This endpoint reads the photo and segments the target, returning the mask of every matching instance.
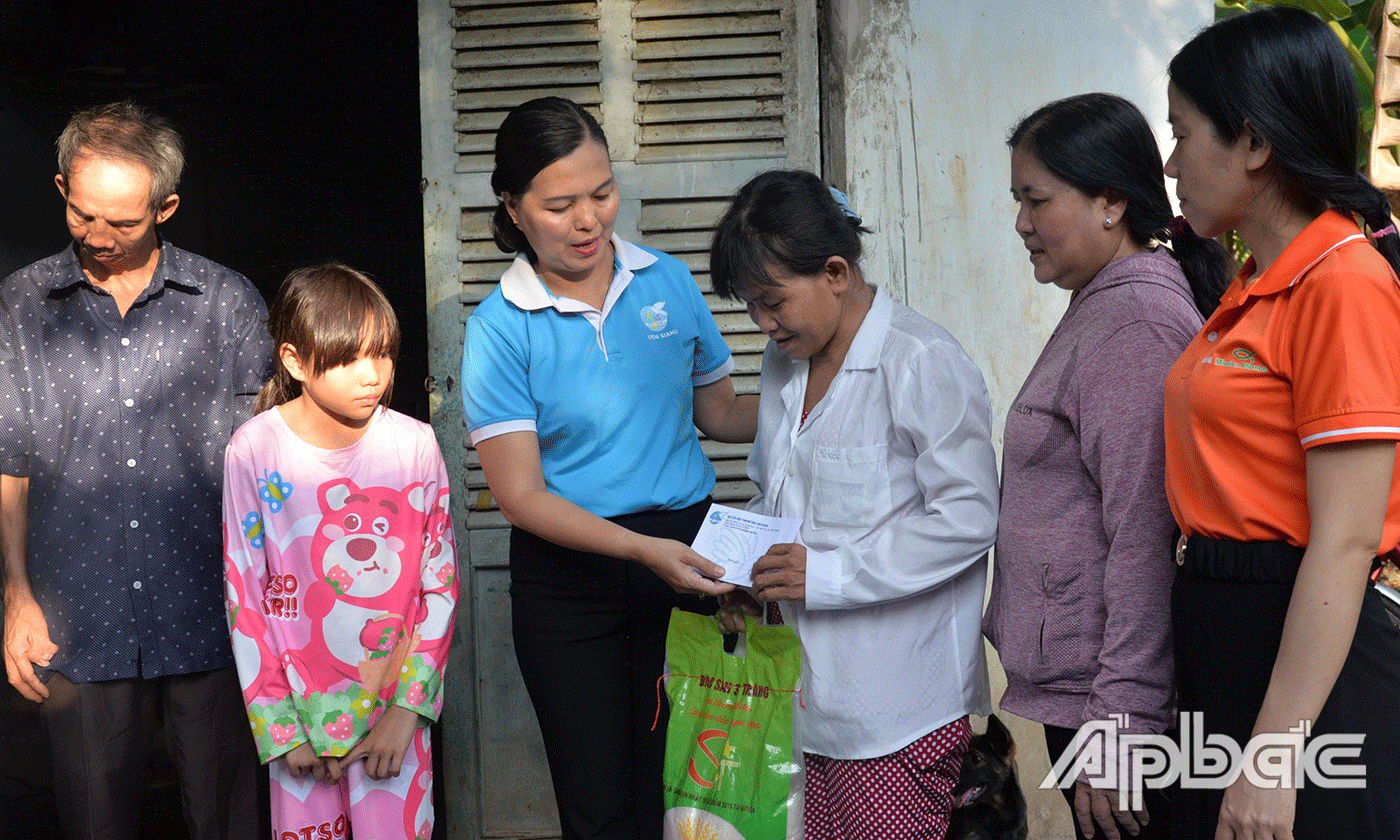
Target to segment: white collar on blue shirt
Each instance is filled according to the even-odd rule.
[[[501,291],[506,300],[519,308],[529,311],[553,308],[561,312],[578,312],[595,311],[591,307],[570,298],[552,295],[537,274],[525,254],[519,253],[512,264],[502,275],[500,282]],[[604,318],[613,303],[627,287],[635,272],[656,262],[656,256],[622,239],[615,232],[611,238],[615,260],[616,270],[608,291],[602,312]]]

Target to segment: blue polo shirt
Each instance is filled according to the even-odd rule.
[[[544,477],[549,490],[603,518],[656,508],[676,509],[701,501],[712,489],[716,475],[700,447],[693,420],[693,389],[721,380],[734,369],[732,357],[687,266],[674,257],[614,237],[615,272],[601,311],[573,299],[551,295],[524,255],[518,255],[495,289],[468,318],[462,368],[464,412],[473,443],[512,431],[533,431],[538,435]]]

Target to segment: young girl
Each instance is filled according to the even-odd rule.
[[[358,837],[427,839],[432,833],[431,761],[427,725],[441,713],[442,679],[452,631],[457,581],[445,466],[430,427],[387,408],[400,336],[396,315],[380,290],[364,275],[341,264],[295,270],[285,281],[270,309],[269,327],[280,364],[259,395],[255,417],[236,432],[226,451],[224,506],[226,597],[234,652],[260,759],[270,765],[273,838],[346,838],[351,821]]]
[[[997,483],[988,398],[979,370],[947,331],[866,283],[859,269],[861,222],[815,175],[798,170],[763,173],[741,188],[716,230],[711,252],[711,273],[717,293],[743,299],[754,322],[771,338],[763,359],[758,432],[747,469],[760,491],[750,510],[802,520],[799,542],[774,546],[754,567],[753,592],[759,602],[780,602],[781,619],[793,626],[803,646],[805,787],[804,830],[807,840],[943,837],[970,730],[967,715],[989,712],[989,691],[979,627],[987,567],[986,554],[996,535]],[[751,598],[741,605],[757,613]]]

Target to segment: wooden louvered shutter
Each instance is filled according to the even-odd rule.
[[[686,260],[701,287],[736,358],[735,387],[742,393],[755,393],[765,339],[738,302],[721,300],[712,293],[708,272],[709,236],[730,195],[753,174],[772,168],[817,168],[815,21],[801,19],[805,4],[775,0],[692,2],[688,0],[640,0],[633,5],[635,164],[640,173],[638,230],[641,241]],[[748,447],[706,440],[703,444],[717,471],[716,500],[741,506],[755,491],[743,472]],[[685,172],[687,192],[679,195],[668,175]]]
[[[493,165],[494,133],[508,111],[517,104],[539,96],[560,95],[576,101],[598,116],[602,100],[602,55],[599,2],[568,0],[523,4],[489,0],[456,0],[453,24],[454,111],[457,140],[456,173],[469,176],[464,187],[471,200],[462,208],[459,228],[463,324],[477,303],[490,293],[512,258],[498,250],[491,236],[490,221],[497,202],[487,183]],[[470,495],[467,528],[504,528],[507,524],[491,499],[474,450],[466,447],[466,486]]]

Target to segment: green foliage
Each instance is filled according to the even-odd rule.
[[[1366,167],[1368,139],[1374,124],[1374,69],[1376,61],[1375,49],[1369,30],[1374,6],[1378,3],[1384,8],[1384,0],[1243,0],[1216,0],[1217,21],[1243,12],[1270,6],[1290,6],[1310,12],[1321,18],[1334,30],[1350,56],[1357,80],[1361,111],[1362,148],[1358,150],[1358,167]]]
[[[1216,0],[1216,19],[1220,20],[1248,11],[1270,6],[1291,6],[1314,14],[1326,22],[1338,36],[1350,56],[1357,81],[1361,115],[1361,144],[1357,151],[1358,169],[1365,171],[1369,162],[1369,141],[1375,121],[1374,100],[1376,54],[1370,31],[1374,7],[1384,8],[1384,0]],[[1241,265],[1248,256],[1248,251],[1236,232],[1230,231],[1221,239]]]

